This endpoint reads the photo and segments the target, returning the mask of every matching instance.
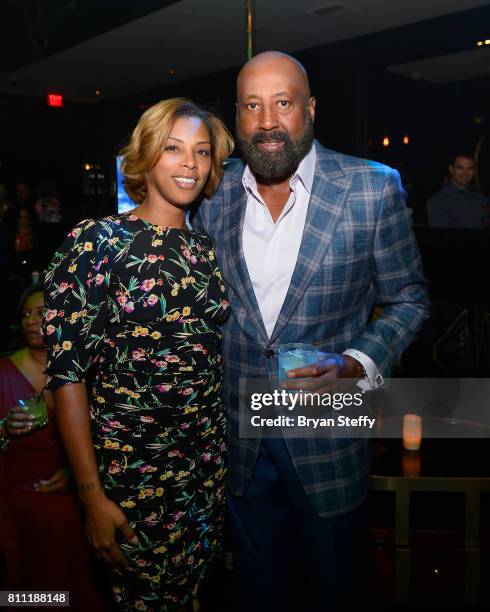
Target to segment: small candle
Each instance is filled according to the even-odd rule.
[[[422,422],[421,417],[415,414],[408,414],[403,417],[403,445],[406,450],[415,451],[420,449],[422,436]]]
[[[403,453],[403,476],[415,478],[420,476],[421,470],[421,463],[420,452],[404,451]]]

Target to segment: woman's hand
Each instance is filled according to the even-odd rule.
[[[36,492],[45,493],[67,493],[70,489],[71,480],[69,470],[65,469],[60,469],[53,474],[48,480],[41,480],[34,484],[34,488]]]
[[[136,534],[130,526],[124,514],[118,505],[104,496],[98,498],[97,503],[91,503],[85,506],[86,520],[86,531],[89,542],[94,549],[97,556],[113,567],[125,568],[129,567],[129,563],[122,553],[119,547],[116,543],[115,535],[116,529],[119,529],[130,544],[135,545],[139,544]]]
[[[29,413],[26,408],[19,406],[15,406],[10,409],[7,414],[7,430],[10,436],[15,436],[24,435],[31,432],[33,429],[33,421],[35,417],[30,414]]]

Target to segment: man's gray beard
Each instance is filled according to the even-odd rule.
[[[305,127],[301,135],[294,142],[286,132],[279,131],[269,132],[259,132],[249,139],[242,138],[239,131],[238,122],[236,126],[236,135],[244,160],[248,164],[254,175],[267,180],[277,180],[289,178],[295,172],[301,161],[309,152],[314,140],[314,128],[312,118],[308,109],[305,116]],[[279,140],[285,143],[280,151],[262,151],[257,142],[266,142],[272,140]]]

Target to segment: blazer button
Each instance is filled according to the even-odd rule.
[[[270,349],[268,349],[265,351],[265,355],[268,359],[272,359],[274,356],[274,350]]]

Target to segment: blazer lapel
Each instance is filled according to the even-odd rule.
[[[246,195],[240,179],[238,184],[234,185],[230,193],[230,198],[224,218],[224,243],[227,256],[222,259],[226,262],[225,266],[228,284],[237,295],[247,311],[249,319],[254,324],[265,344],[269,343],[268,338],[250,278],[243,253],[242,238],[244,219],[247,201]]]
[[[317,158],[315,174],[304,230],[297,261],[293,273],[288,291],[270,340],[271,344],[275,342],[285,327],[305,293],[312,277],[321,265],[330,246],[344,209],[346,199],[350,189],[352,178],[344,174],[337,164],[329,159],[328,152],[316,143],[317,151]]]

